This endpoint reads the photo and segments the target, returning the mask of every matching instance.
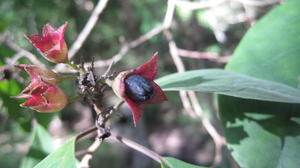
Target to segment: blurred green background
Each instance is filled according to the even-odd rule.
[[[34,118],[49,131],[53,139],[53,144],[57,147],[65,140],[92,125],[95,117],[92,110],[86,102],[82,101],[70,104],[61,112],[54,114],[40,114],[28,109],[19,107],[20,102],[10,97],[18,94],[29,82],[28,76],[4,65],[9,65],[16,52],[7,45],[5,41],[8,34],[17,45],[37,55],[38,59],[51,68],[55,65],[44,60],[25,38],[23,34],[40,34],[43,25],[49,23],[55,27],[58,27],[67,21],[68,25],[65,37],[66,42],[70,46],[85,25],[97,1],[85,0],[72,0],[68,1],[52,0],[1,0],[0,5],[0,64],[1,68],[0,95],[0,167],[11,168],[19,167],[30,146],[33,118]],[[112,130],[139,143],[147,146],[162,155],[175,157],[190,163],[202,165],[209,165],[213,162],[214,148],[213,141],[202,126],[200,121],[190,118],[183,109],[178,93],[174,92],[166,93],[170,101],[146,106],[144,116],[137,128],[133,127],[131,114],[127,106],[123,106],[119,112],[114,116],[111,125]],[[238,2],[229,2],[200,10],[190,11],[183,7],[177,7],[171,28],[172,33],[179,48],[202,52],[211,52],[220,56],[230,56],[232,52],[250,25],[272,8],[272,5],[260,6],[246,6]],[[96,25],[80,50],[73,60],[78,63],[82,60],[89,63],[92,59],[108,59],[117,53],[122,45],[122,41],[130,42],[162,23],[167,7],[167,0],[117,0],[109,2]],[[130,50],[112,69],[116,72],[136,67],[148,60],[155,51],[159,51],[159,77],[177,71],[170,54],[167,41],[161,33],[135,48]],[[99,167],[122,168],[126,167],[139,168],[150,168],[159,166],[147,157],[124,146],[115,144],[105,143],[96,153],[92,162],[92,167]],[[222,132],[216,113],[215,99],[210,94],[197,94],[206,115],[221,133]],[[223,68],[226,63],[213,60],[201,59],[183,58],[184,63],[188,69]],[[69,96],[73,96],[76,89],[75,81],[66,81],[61,86]],[[232,167],[234,163],[225,149],[220,167]],[[111,105],[119,100],[109,90],[104,98],[107,105]],[[84,149],[92,142],[94,138],[87,138],[76,145],[77,150]],[[107,68],[96,68],[97,74],[101,75]],[[17,63],[30,63],[27,59],[23,58]]]

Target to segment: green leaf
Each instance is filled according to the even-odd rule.
[[[300,12],[298,6],[300,2],[296,0],[292,0],[285,3],[281,6],[275,9],[254,26],[245,36],[235,51],[233,57],[227,66],[226,69],[264,79],[275,81],[299,88],[300,70],[300,44],[299,31],[300,25]]]
[[[29,114],[29,113],[24,112],[20,106],[18,105],[22,102],[20,102],[10,96],[16,96],[21,90],[19,84],[15,81],[11,80],[9,81],[0,81],[0,104],[3,103],[0,106],[0,109],[2,105],[3,106],[3,107],[8,114],[10,118],[16,121],[21,125],[24,130],[29,131],[31,127],[31,125],[30,121],[31,117]]]
[[[300,147],[299,143],[300,141],[300,106],[298,105],[249,100],[226,96],[219,96],[219,101],[220,116],[223,124],[225,136],[226,137],[229,149],[234,157],[241,167],[246,168],[282,167],[297,168],[300,164],[298,154]]]
[[[168,91],[173,90],[191,90],[205,92],[211,92],[226,95],[244,98],[278,102],[296,103],[300,103],[300,90],[283,84],[261,79],[255,78],[240,74],[223,70],[211,69],[207,70],[197,70],[189,71],[182,73],[177,73],[166,76],[156,80],[156,82],[163,88],[161,89]]]
[[[33,167],[39,162],[43,159],[50,153],[52,152],[52,141],[51,137],[45,128],[38,124],[37,124],[34,129],[32,136],[32,141],[31,146],[27,154],[23,159],[20,167],[23,168],[31,168]]]
[[[0,30],[1,34],[7,27],[7,24],[1,20],[0,21]]]
[[[233,156],[239,165],[244,168],[286,167],[291,168],[298,168],[300,164],[298,154],[300,150],[300,108],[299,104],[278,103],[244,99],[220,95],[218,99],[221,118],[229,148]],[[232,59],[226,67],[227,70],[243,73],[258,78],[274,81],[294,87],[299,87],[300,63],[300,9],[299,11],[300,1],[296,0],[289,0],[273,10],[268,14],[253,27],[249,31],[238,46]]]
[[[14,120],[26,131],[30,131],[31,127],[30,118],[32,117],[27,113],[25,113],[19,105],[17,105],[21,103],[17,100],[10,97],[15,96],[20,93],[21,89],[21,85],[20,85],[14,80],[10,80],[6,81],[0,81],[0,109],[6,111],[10,118]],[[5,65],[4,60],[8,55],[12,55],[14,52],[10,49],[2,45],[0,45],[0,67]]]
[[[193,165],[182,161],[175,158],[169,157],[163,157],[165,163],[166,161],[166,163],[161,165],[162,168],[205,168],[205,167]]]
[[[75,166],[76,161],[75,156],[75,138],[73,138],[69,140],[63,145],[55,151],[49,155],[39,163],[33,168],[74,168]]]
[[[34,111],[34,116],[38,123],[44,127],[48,127],[48,126],[54,117],[58,115],[58,113],[41,113]]]

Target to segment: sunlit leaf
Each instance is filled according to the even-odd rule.
[[[53,149],[52,145],[52,141],[51,137],[45,128],[38,124],[34,127],[34,129],[32,135],[32,142],[29,150],[25,157],[23,159],[20,167],[23,168],[31,168],[33,167],[50,153],[51,153],[52,149]]]
[[[175,158],[169,157],[165,157],[163,158],[166,163],[163,163],[161,166],[161,168],[204,168],[206,167],[198,166],[191,164],[185,162],[177,159]]]
[[[283,84],[271,81],[255,78],[240,74],[228,71],[223,70],[211,69],[206,70],[197,70],[189,71],[182,73],[177,73],[165,76],[155,81],[161,86],[163,90],[169,91],[180,90],[190,90],[213,93],[221,94],[226,95],[243,98],[261,100],[279,102],[296,103],[300,103],[300,90]]]
[[[299,104],[278,103],[274,103],[262,101],[241,99],[227,96],[219,96],[219,102],[220,116],[222,120],[225,134],[229,148],[234,158],[241,167],[246,168],[283,167],[294,168],[298,168],[300,164],[298,154],[300,150],[300,108]],[[280,6],[276,8],[264,17],[253,27],[249,31],[238,46],[232,59],[225,69],[249,75],[254,77],[273,81],[288,85],[295,88],[299,87],[300,66],[300,9],[299,11],[300,1],[296,0],[288,0]]]
[[[75,138],[69,139],[66,143],[56,150],[49,155],[35,166],[34,168],[74,168],[75,166],[76,161],[75,156]]]

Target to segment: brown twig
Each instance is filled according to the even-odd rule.
[[[183,104],[185,103],[189,103],[193,108],[193,109],[192,113],[189,113],[191,117],[195,118],[195,114],[199,115],[198,116],[202,121],[202,123],[204,127],[210,135],[212,138],[215,144],[215,156],[213,162],[212,167],[214,167],[219,164],[222,158],[222,147],[224,143],[224,138],[220,135],[218,133],[214,127],[212,125],[209,120],[202,115],[203,112],[196,95],[194,91],[190,91],[188,92],[184,92],[188,94],[188,98],[184,97],[184,99],[182,99]],[[185,70],[184,64],[179,56],[179,52],[175,42],[173,39],[171,32],[168,30],[164,30],[164,34],[169,44],[169,49],[173,60],[178,72],[184,72]]]
[[[201,120],[203,125],[212,138],[215,144],[215,155],[214,160],[212,166],[214,167],[219,164],[222,158],[222,147],[224,143],[224,138],[220,135],[218,133],[214,127],[212,125],[208,119],[203,116],[202,111],[203,111],[200,105],[195,92],[191,91],[185,92],[187,91],[180,91],[180,96],[182,101],[185,108],[187,107],[189,108],[185,110],[190,110],[189,107],[192,106],[193,108],[192,112],[189,113],[191,117],[195,118],[195,112]],[[172,35],[169,30],[165,30],[164,34],[169,43],[169,49],[173,60],[178,72],[184,72],[185,70],[184,64],[179,56],[179,50],[176,45],[175,41],[173,39]],[[182,94],[187,94],[188,96],[183,97]],[[191,102],[187,99],[190,98]],[[187,105],[184,104],[189,104]]]
[[[121,48],[118,53],[111,58],[106,60],[99,60],[94,63],[96,67],[103,67],[108,66],[113,62],[115,63],[121,60],[129,50],[130,49],[134,48],[147,41],[153,37],[157,35],[164,29],[162,26],[159,26],[154,28],[145,34],[141,36],[135,40],[132,41],[128,43],[123,44]]]
[[[225,138],[220,135],[216,130],[212,124],[207,118],[203,116],[203,112],[195,92],[191,91],[189,91],[188,94],[194,109],[195,114],[202,120],[202,124],[206,130],[212,138],[215,144],[215,154],[214,159],[212,165],[212,167],[216,167],[222,160],[222,148],[226,143]]]
[[[91,146],[88,146],[90,147],[86,150],[85,154],[78,165],[75,167],[80,168],[87,168],[91,167],[89,165],[90,160],[93,158],[93,154],[101,145],[103,141],[102,139],[96,138],[95,139],[95,140]]]
[[[96,61],[94,65],[98,67],[108,66],[112,64],[112,62],[117,62],[130,50],[128,49],[134,48],[148,40],[153,37],[163,32],[165,36],[169,43],[169,47],[171,55],[177,68],[178,72],[184,72],[185,68],[180,56],[190,57],[195,58],[208,59],[213,60],[219,62],[226,62],[227,59],[218,57],[218,56],[211,53],[202,53],[188,50],[178,49],[170,31],[169,30],[171,26],[174,14],[175,8],[177,6],[183,7],[187,9],[192,10],[214,7],[223,3],[230,0],[222,0],[199,2],[193,2],[178,0],[168,0],[168,6],[167,11],[162,25],[154,28],[144,35],[133,41],[122,45],[119,52],[114,56],[110,59],[106,60],[102,60]],[[221,160],[222,146],[225,142],[224,138],[220,135],[218,133],[208,119],[204,117],[202,113],[202,109],[199,103],[195,92],[190,91],[188,92],[180,92],[183,104],[186,109],[190,109],[196,113],[202,121],[203,125],[212,138],[216,146],[215,151],[215,156],[214,161],[212,166],[216,166]],[[117,136],[111,136],[116,141],[122,143],[134,149],[143,153],[158,162],[162,162],[162,157],[156,153],[128,139]],[[245,4],[257,6],[270,4],[265,2],[264,4],[254,1],[250,1],[232,0]],[[102,144],[94,142],[93,147],[95,150]],[[88,161],[93,157],[90,153],[89,157],[86,162],[88,166]],[[106,122],[104,117],[104,121],[102,118],[102,123],[101,127],[106,127],[102,124]],[[102,113],[98,111],[99,114]]]
[[[176,1],[169,0],[168,2],[168,6],[164,19],[163,23],[161,25],[154,28],[149,31],[145,34],[141,36],[135,40],[132,41],[123,45],[122,46],[119,52],[111,58],[107,60],[99,60],[95,62],[95,67],[100,67],[109,66],[113,60],[115,63],[122,59],[129,50],[130,49],[134,48],[145,42],[155,36],[161,33],[170,27],[172,22],[176,3],[173,3]],[[206,7],[204,4],[203,7]],[[182,96],[184,96],[183,93]],[[206,6],[209,7],[211,6]]]
[[[12,35],[9,33],[8,33],[4,35],[3,40],[4,44],[6,45],[13,50],[17,52],[17,58],[16,58],[12,60],[16,63],[20,58],[25,57],[31,62],[36,65],[40,66],[41,67],[45,67],[45,65],[41,62],[39,61],[35,55],[28,51],[23,49],[16,44],[12,39]]]
[[[177,46],[172,38],[172,37],[171,33],[167,30],[164,33],[164,34],[167,39],[169,43],[169,48],[171,55],[172,58],[176,67],[178,72],[185,72],[185,68],[183,63],[178,54]],[[189,99],[186,91],[179,91],[179,95],[180,97],[184,108],[187,113],[192,116],[194,115],[191,103],[190,104]]]
[[[110,140],[121,143],[131,148],[144,154],[159,163],[163,163],[167,164],[161,156],[155,152],[133,141],[129,139],[119,136],[113,134],[107,139]],[[93,156],[93,154],[101,145],[103,141],[104,140],[99,140],[99,138],[96,138],[95,142],[86,150],[76,152],[76,156],[78,157],[82,155],[84,155],[84,156],[77,168],[89,168],[89,160],[91,160]],[[117,104],[120,105],[122,104]]]
[[[284,0],[277,0],[271,1],[273,0],[262,2],[255,0],[220,0],[212,1],[194,2],[179,0],[168,0],[168,6],[164,21],[161,26],[156,27],[152,29],[148,32],[137,39],[127,44],[123,45],[118,53],[110,59],[106,60],[100,60],[95,62],[95,67],[100,67],[109,66],[113,61],[117,62],[130,50],[128,49],[134,48],[138,46],[153,37],[159,34],[170,27],[172,22],[173,18],[174,11],[176,6],[182,7],[189,10],[196,10],[214,7],[219,5],[225,2],[234,1],[242,3],[245,5],[260,6],[270,5],[282,2]],[[96,24],[100,14],[102,13],[106,6],[109,0],[99,0],[90,17],[88,21],[78,37],[70,48],[69,53],[69,59],[72,59],[81,47],[84,42],[89,34]],[[16,44],[11,41],[4,42],[11,48],[30,60],[34,64],[41,66],[45,66],[36,58],[37,57],[30,52],[20,48]],[[60,72],[75,72],[64,65],[58,64],[54,69],[55,71]],[[221,60],[221,62],[226,61],[226,60]]]
[[[147,41],[153,37],[160,34],[161,33],[165,30],[171,27],[172,22],[175,9],[176,6],[184,7],[187,9],[192,10],[196,10],[214,7],[219,5],[230,0],[222,0],[203,2],[193,2],[178,0],[169,0],[167,10],[165,15],[164,20],[161,25],[153,28],[149,31],[135,40],[132,41],[127,43],[122,44],[117,54],[106,60],[98,60],[94,62],[96,68],[97,67],[104,67],[108,66],[113,62],[115,63],[119,61],[126,55],[129,50],[138,46]],[[55,68],[56,71],[63,72],[73,72],[61,65],[57,65]],[[92,63],[86,63],[89,65]]]
[[[23,53],[24,52],[20,51],[18,52],[13,56],[11,57],[13,58],[8,59],[6,62],[7,65],[12,66],[16,64],[17,64],[18,60],[22,58],[23,57],[24,57]]]
[[[95,126],[91,127],[86,130],[82,132],[75,136],[77,137],[75,137],[76,141],[77,141],[83,137],[96,131],[98,129],[96,128],[98,127]]]
[[[89,168],[89,161],[93,158],[93,154],[101,145],[104,140],[105,139],[111,135],[108,128],[106,128],[106,123],[113,113],[114,112],[119,109],[124,102],[125,101],[121,101],[115,105],[111,108],[109,108],[102,110],[95,104],[94,103],[94,108],[96,112],[98,117],[97,118],[95,126],[90,128],[76,136],[76,141],[81,138],[97,130],[98,130],[98,135],[94,142],[93,143],[87,150],[76,152],[76,156],[84,155],[80,162],[77,166],[77,168]]]
[[[173,3],[177,6],[179,6],[188,10],[197,10],[202,9],[215,7],[219,5],[223,4],[227,2],[238,2],[246,5],[253,6],[261,7],[264,6],[271,5],[282,2],[284,0],[270,0],[266,1],[254,0],[219,0],[201,1],[192,1],[194,2],[183,0],[173,0]]]
[[[129,147],[133,149],[142,153],[151,158],[157,162],[160,163],[164,162],[162,157],[160,155],[153,151],[135,142],[131,140],[120,136],[115,136],[117,135],[112,134],[109,139],[114,140],[112,141],[118,142],[124,144]]]
[[[82,30],[77,38],[70,48],[68,53],[69,59],[70,61],[79,50],[90,33],[94,27],[97,22],[100,15],[103,11],[107,5],[107,4],[109,0],[99,0],[90,17],[85,26]]]
[[[127,45],[123,45],[117,54],[112,57],[111,59],[105,60],[99,60],[94,62],[95,67],[104,67],[108,66],[113,62],[115,63],[121,60],[126,53],[128,52],[129,48],[129,46]],[[91,63],[86,63],[89,64]]]
[[[159,34],[163,29],[163,27],[162,26],[158,26],[154,28],[150,30],[150,31],[129,43],[130,48],[134,48],[147,41],[153,37]]]
[[[259,7],[271,5],[283,2],[285,0],[267,0],[263,1],[257,0],[232,0],[230,1],[235,1],[243,4],[251,6],[255,6]]]
[[[222,56],[222,57],[217,55],[216,53],[206,52],[190,51],[191,50],[179,49],[178,47],[178,54],[183,57],[193,58],[198,59],[206,59],[218,62],[225,63],[229,61],[230,57],[231,56]]]
[[[231,1],[229,0],[218,0],[202,1],[196,1],[190,2],[192,1],[178,0],[174,0],[174,3],[178,6],[179,6],[188,10],[197,10],[202,9],[215,7],[224,3],[227,1]]]
[[[101,13],[102,13],[105,8],[106,7],[109,0],[99,0],[91,15],[89,19],[75,41],[74,42],[70,48],[68,54],[69,60],[71,60],[79,50],[80,49],[90,33],[95,26]],[[53,70],[58,72],[71,73],[75,73],[78,71],[75,71],[69,67],[64,64],[57,64],[54,68]]]
[[[201,119],[204,127],[212,138],[215,144],[215,148],[214,159],[212,165],[212,167],[216,167],[222,160],[222,148],[226,143],[226,142],[225,138],[218,133],[212,124],[206,117],[202,117]]]
[[[178,6],[184,7],[185,9],[194,10],[198,9],[214,7],[214,6],[219,5],[230,0],[224,0],[201,2],[194,2],[178,0],[173,1],[169,0],[168,2],[168,6],[164,21],[164,35],[169,43],[169,49],[173,60],[178,72],[184,72],[185,68],[183,63],[179,55],[191,57],[196,58],[204,58],[214,60],[218,62],[224,62],[228,61],[228,57],[224,57],[222,58],[212,54],[195,52],[181,49],[178,49],[174,40],[173,40],[171,32],[168,30],[171,26],[175,8],[176,4]],[[222,146],[226,143],[225,138],[220,135],[216,130],[208,119],[204,117],[202,113],[202,109],[196,96],[195,92],[189,91],[187,94],[190,99],[191,105],[185,93],[180,92],[180,96],[182,100],[184,106],[188,111],[192,105],[194,111],[202,121],[203,125],[212,138],[215,144],[215,155],[212,167],[216,166],[221,162],[222,158]],[[235,0],[245,4],[258,6],[263,5],[268,5],[273,3],[260,3],[256,1],[245,1]],[[193,117],[195,115],[190,115]]]

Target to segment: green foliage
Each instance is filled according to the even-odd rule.
[[[69,139],[66,143],[49,155],[35,166],[34,168],[74,168],[75,166],[76,161],[75,156],[75,138]]]
[[[300,103],[300,90],[286,85],[266,80],[259,79],[236,73],[223,70],[212,69],[208,70],[199,70],[189,71],[182,73],[177,73],[165,76],[155,81],[166,91],[183,90],[191,90],[205,92],[212,92],[220,94],[238,97],[251,99],[280,102],[293,103]]]
[[[13,96],[15,96],[19,94],[24,86],[13,79],[11,80],[0,81],[0,97],[1,97],[0,101],[2,104],[0,103],[0,107],[2,107],[4,111],[8,113],[9,117],[17,122],[26,131],[30,131],[31,128],[32,110],[21,108],[19,105],[22,101],[13,98]],[[42,124],[44,127],[48,127],[47,126],[55,114],[51,113],[41,114],[39,113],[34,113],[36,119],[37,119],[38,123]],[[12,51],[6,47],[2,46],[0,46],[0,66],[4,65],[4,60],[8,55],[12,55]],[[25,78],[28,78],[27,74]]]
[[[175,158],[169,157],[164,157],[163,159],[165,160],[163,161],[167,163],[161,165],[161,168],[205,168],[205,167],[193,165],[182,161]]]
[[[33,167],[50,153],[51,153],[52,149],[53,149],[52,144],[52,139],[51,137],[45,128],[38,124],[34,127],[34,129],[32,133],[32,142],[29,150],[25,157],[23,159],[20,167],[23,168],[31,168]]]
[[[9,81],[0,81],[0,98],[1,96],[0,103],[0,109],[4,111],[8,114],[10,118],[16,121],[21,125],[24,130],[29,131],[31,126],[30,125],[30,115],[27,113],[25,113],[19,105],[21,103],[15,99],[12,98],[12,96],[15,96],[20,93],[21,89],[21,85],[16,82],[17,81],[11,80],[7,80]],[[3,49],[0,53],[0,59],[5,54],[9,52],[5,48],[0,46],[0,50]],[[0,65],[4,65],[1,59],[0,61]]]
[[[218,70],[214,69],[189,71],[184,73],[168,75],[157,80],[164,90],[190,90],[221,94],[218,98],[220,113],[229,148],[233,156],[241,167],[249,168],[272,167],[299,167],[300,161],[297,157],[300,147],[300,104],[300,92],[299,88],[300,72],[300,61],[299,57],[300,49],[300,13],[299,8],[300,2],[296,0],[289,0],[280,7],[274,10],[259,22],[249,31],[236,50],[233,58],[224,70]],[[120,45],[119,37],[125,36],[125,41],[129,41],[147,32],[162,22],[166,6],[166,1],[150,0],[143,1],[135,0],[131,1],[109,2],[106,11],[101,16],[101,24],[97,24],[80,51],[77,58],[84,55],[84,61],[90,61],[92,56],[96,56],[96,60],[109,58],[118,52]],[[71,44],[84,25],[91,11],[86,9],[87,2],[75,1],[32,0],[28,1],[9,0],[0,2],[0,32],[8,30],[13,35],[14,41],[24,49],[30,49],[38,55],[37,51],[23,38],[23,34],[31,34],[40,33],[43,24],[50,23],[57,27],[66,21],[69,22],[66,38],[67,43]],[[19,94],[23,86],[15,81],[0,81],[0,109],[12,119],[18,123],[26,130],[30,130],[32,117],[35,117],[39,124],[32,130],[32,143],[27,155],[23,158],[21,168],[54,168],[58,167],[69,168],[75,167],[75,138],[71,139],[58,149],[49,155],[52,150],[51,138],[45,129],[55,114],[32,113],[25,109],[19,107],[20,102],[10,97]],[[127,68],[136,64],[148,53],[152,53],[153,45],[158,50],[168,50],[164,41],[157,36],[135,50],[140,52],[127,54],[137,57],[126,57],[119,62],[126,63]],[[187,24],[194,18],[202,26],[213,28],[205,19],[208,9],[195,12],[187,11],[182,8],[176,8],[177,15],[173,18],[175,23],[178,16]],[[165,157],[164,160],[168,166],[162,164],[162,168],[202,168],[170,157]],[[0,65],[4,65],[4,59],[16,54],[4,46],[0,46]],[[174,28],[174,39],[179,42],[184,41],[184,37],[176,36],[178,22]],[[235,14],[228,15],[215,8],[212,12],[224,18]],[[217,43],[213,43],[211,48],[217,52],[224,53]],[[70,90],[71,95],[76,88],[70,87],[71,82],[65,84],[65,90]],[[201,47],[192,46],[190,42],[189,46],[179,45],[184,48],[202,50]],[[217,23],[224,30],[228,29],[229,23]],[[198,36],[198,31],[189,26],[189,31]],[[72,110],[64,109],[69,112],[68,119],[75,116]],[[182,125],[191,124],[190,121],[185,122],[185,118],[181,118]],[[99,151],[107,157],[106,149]],[[53,65],[42,59],[38,57],[48,65]],[[167,71],[168,65],[162,65]],[[201,42],[195,44],[202,46]],[[97,1],[93,1],[94,6]],[[175,96],[171,98],[179,98]]]
[[[295,88],[299,86],[300,64],[299,54],[300,50],[299,44],[300,20],[299,1],[290,1],[285,4],[275,9],[258,23],[249,31],[236,50],[233,58],[227,66],[227,70],[243,73],[244,75],[218,70],[199,70],[178,74],[169,75],[156,81],[166,90],[192,90],[206,92],[214,92],[220,94],[219,101],[220,113],[229,147],[234,157],[241,167],[294,167],[298,167],[300,163],[296,153],[300,150],[300,113],[300,104],[287,104],[290,103],[299,103],[299,101],[289,101],[286,94],[298,94],[293,96],[296,100],[300,89]]]
[[[0,32],[2,32],[6,29],[7,25],[5,22],[0,20]]]
[[[274,103],[262,101],[241,99],[227,96],[219,96],[220,115],[222,120],[229,148],[232,154],[241,167],[250,168],[254,167],[258,168],[269,167],[283,167],[296,168],[300,166],[300,161],[297,156],[300,149],[300,107],[298,104]],[[274,10],[267,15],[252,28],[251,28],[237,48],[232,59],[225,69],[235,71],[259,78],[278,82],[289,85],[292,87],[297,87],[299,83],[300,67],[300,54],[300,40],[299,36],[300,32],[300,13],[299,8],[300,2],[296,0],[290,0]]]
[[[187,21],[191,19],[192,15],[192,11],[183,7],[177,7],[176,9],[176,13],[178,13],[178,14],[183,21]]]
[[[242,40],[235,51],[233,57],[227,66],[226,69],[260,78],[280,82],[295,87],[299,87],[299,79],[300,75],[299,72],[300,58],[299,60],[300,46],[299,30],[300,24],[300,12],[297,7],[300,2],[296,0],[292,0],[275,9],[267,15],[253,27],[249,31]]]
[[[27,111],[31,111],[29,112],[33,113],[33,115],[37,122],[44,127],[47,128],[50,123],[54,117],[58,115],[60,113],[43,113],[37,112],[33,110],[29,109],[31,110],[28,109]]]
[[[163,16],[164,11],[162,10],[163,6],[160,5],[159,1],[153,0],[146,0],[144,1],[134,0],[134,7],[136,11],[135,11],[138,15],[135,16],[142,22],[140,29],[141,33],[143,34],[147,32],[160,23],[159,20],[163,18],[158,19],[157,17],[159,16]],[[148,10],[144,10],[144,8],[142,8],[146,6],[148,6]]]

